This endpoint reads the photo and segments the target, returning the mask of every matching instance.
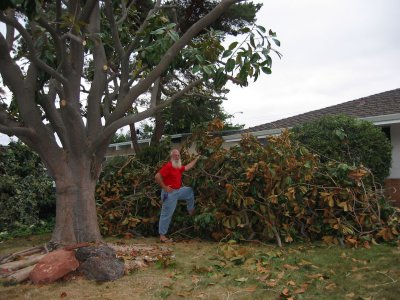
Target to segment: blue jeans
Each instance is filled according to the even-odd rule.
[[[177,204],[177,200],[186,200],[188,212],[194,208],[194,195],[192,187],[182,187],[170,193],[168,193],[163,190],[161,192],[162,207],[159,222],[159,235],[166,235],[174,212]]]

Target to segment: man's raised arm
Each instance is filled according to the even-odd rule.
[[[187,171],[194,167],[197,161],[200,157],[200,156],[199,154],[196,158],[186,165],[185,166],[185,171]]]

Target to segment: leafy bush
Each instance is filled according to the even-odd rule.
[[[47,174],[39,157],[20,142],[11,142],[9,145],[0,149],[0,231],[11,231],[28,226],[39,224],[41,219],[50,219],[55,216],[55,196],[53,190],[52,180]]]
[[[159,144],[154,145],[150,145],[150,146],[145,148],[137,154],[137,159],[141,162],[148,165],[155,166],[166,159],[168,159],[171,148],[171,140],[168,138],[160,141]]]
[[[391,143],[380,128],[367,121],[357,119],[343,115],[337,116],[326,116],[312,122],[293,128],[294,137],[313,151],[321,155],[321,160],[324,162],[331,160],[335,160],[352,165],[362,165],[370,169],[379,183],[383,183],[384,179],[388,176],[391,164]]]
[[[47,233],[51,233],[53,231],[55,223],[55,219],[53,217],[52,219],[44,220],[40,220],[36,223],[32,225],[26,225],[18,223],[9,231],[4,231],[0,232],[0,240],[7,240],[16,237],[24,237],[32,235],[38,235]]]

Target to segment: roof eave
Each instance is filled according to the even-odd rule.
[[[264,138],[267,136],[279,134],[286,128],[277,128],[275,129],[263,130],[250,132],[241,134],[236,134],[227,136],[223,136],[225,142],[235,142],[240,141],[243,134],[250,134],[258,138]],[[359,119],[365,120],[371,122],[375,125],[378,126],[382,126],[387,125],[396,124],[400,123],[400,112],[395,114],[384,115],[374,116],[361,118]],[[289,129],[292,127],[288,127]]]
[[[378,126],[388,125],[400,123],[400,113],[394,113],[396,114],[392,114],[375,116],[360,118],[363,120],[369,121]]]

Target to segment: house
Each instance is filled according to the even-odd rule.
[[[286,118],[246,129],[239,133],[223,136],[227,147],[232,146],[240,140],[243,133],[252,134],[260,140],[264,140],[267,136],[280,133],[284,128],[290,128],[303,123],[315,120],[325,115],[334,115],[343,114],[370,121],[377,126],[381,127],[391,141],[392,147],[392,165],[390,170],[390,174],[386,180],[385,185],[388,194],[396,203],[400,207],[400,89],[388,91],[336,105]]]

